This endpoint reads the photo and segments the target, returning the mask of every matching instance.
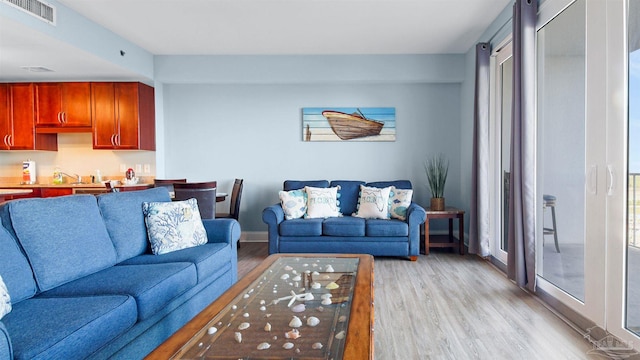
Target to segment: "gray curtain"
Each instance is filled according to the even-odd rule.
[[[472,191],[470,215],[469,253],[476,254],[485,257],[490,255],[490,234],[489,230],[490,214],[489,202],[490,188],[488,179],[489,173],[489,141],[490,75],[490,43],[478,43],[476,49],[475,90],[473,148],[472,179]]]
[[[535,131],[535,31],[537,8],[537,0],[516,0],[514,5],[513,28],[513,88],[511,150],[511,170],[510,187],[507,273],[509,278],[513,280],[520,286],[535,292],[536,271],[535,266]]]

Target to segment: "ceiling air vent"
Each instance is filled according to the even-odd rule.
[[[9,4],[40,19],[53,25],[55,25],[55,7],[47,3],[41,1],[35,0],[0,0],[5,3]]]

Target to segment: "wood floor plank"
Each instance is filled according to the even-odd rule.
[[[500,272],[485,261],[473,255],[462,256],[446,251],[435,250],[428,256],[420,256],[416,263],[400,258],[375,257],[375,316],[374,335],[375,360],[398,359],[603,359],[586,353],[593,348],[582,336],[541,304],[535,297],[516,286]],[[268,255],[267,243],[243,243],[239,251],[239,278],[247,273]]]

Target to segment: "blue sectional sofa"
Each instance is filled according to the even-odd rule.
[[[285,219],[285,213],[280,203],[267,207],[262,214],[263,221],[268,225],[269,253],[362,253],[377,256],[391,256],[408,257],[413,261],[417,260],[420,250],[420,225],[424,223],[426,215],[425,209],[413,201],[406,209],[406,219],[368,219],[351,216],[357,210],[360,191],[360,185],[377,188],[394,186],[398,189],[413,189],[409,180],[386,181],[366,183],[362,181],[343,180],[330,182],[326,180],[307,181],[288,180],[284,182],[283,191],[288,191],[310,187],[323,188],[340,186],[338,198],[342,217]]]
[[[141,359],[237,281],[237,261],[236,244],[240,234],[239,224],[233,219],[203,220],[208,240],[206,244],[159,255],[150,254],[142,206],[142,202],[170,202],[169,192],[164,188],[154,188],[149,190],[92,195],[75,195],[52,198],[27,199],[11,201],[0,206],[0,272],[11,298],[12,310],[0,320],[0,359],[95,359],[108,358]]]

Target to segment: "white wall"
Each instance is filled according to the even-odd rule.
[[[460,197],[460,87],[462,56],[426,57],[411,57],[426,62],[410,61],[419,66],[398,66],[390,56],[387,63],[377,62],[376,56],[368,65],[366,56],[354,79],[339,78],[333,83],[332,69],[344,74],[340,59],[330,58],[328,68],[316,62],[314,57],[304,57],[299,68],[312,64],[318,71],[287,72],[285,68],[241,79],[241,71],[227,73],[224,83],[217,83],[215,76],[201,80],[201,84],[163,84],[163,129],[165,136],[158,141],[164,149],[163,158],[157,158],[158,166],[165,169],[164,177],[187,177],[190,181],[217,180],[219,191],[230,190],[233,178],[244,178],[245,182],[240,219],[243,231],[266,231],[266,226],[261,219],[262,209],[278,201],[277,193],[286,179],[350,179],[367,181],[409,179],[414,183],[416,200],[423,205],[428,205],[429,194],[424,173],[424,160],[437,152],[445,152],[451,164],[445,195],[449,204],[458,205],[468,201]],[[302,142],[302,107],[328,107],[353,106],[365,107],[380,106],[396,107],[397,137],[396,142]],[[409,57],[399,57],[400,62],[406,65]],[[426,82],[436,75],[440,78],[438,82]],[[185,75],[186,83],[196,79]],[[322,78],[316,77],[317,72],[327,74]],[[260,64],[263,57],[256,57],[256,64]],[[367,82],[359,78],[380,80]]]

